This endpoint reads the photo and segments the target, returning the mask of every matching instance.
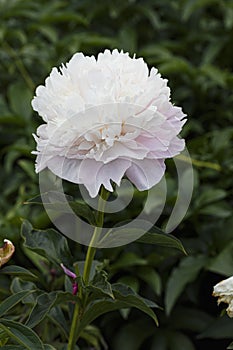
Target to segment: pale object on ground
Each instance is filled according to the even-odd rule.
[[[4,243],[3,247],[0,248],[0,267],[9,261],[13,254],[15,250],[15,248],[11,241],[4,239]]]
[[[173,157],[180,153],[185,147],[185,143],[178,136],[186,120],[181,108],[174,106],[170,100],[170,90],[167,84],[167,80],[162,78],[157,69],[153,68],[149,71],[148,67],[142,58],[129,57],[128,53],[106,50],[96,58],[85,56],[81,53],[76,53],[67,64],[59,68],[53,68],[51,73],[45,82],[45,86],[38,86],[32,105],[42,118],[45,123],[38,128],[35,137],[37,144],[36,172],[40,172],[47,167],[56,175],[71,182],[85,185],[91,197],[96,197],[102,184],[108,191],[113,191],[111,180],[119,186],[123,176],[127,176],[130,181],[140,190],[148,190],[160,181],[165,171],[165,159]]]
[[[233,316],[233,276],[220,282],[216,285],[214,286],[213,295],[213,296],[218,297],[218,304],[220,304],[222,302],[229,304],[228,308],[226,309],[228,316],[232,318]]]

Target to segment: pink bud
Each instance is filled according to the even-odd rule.
[[[78,290],[78,286],[77,282],[74,282],[72,286],[72,294],[75,295],[77,294]]]
[[[67,268],[61,263],[60,265],[62,268],[65,274],[70,277],[74,279],[77,277],[76,274]]]

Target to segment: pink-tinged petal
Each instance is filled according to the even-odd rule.
[[[157,150],[151,151],[148,155],[149,158],[156,158],[160,159],[162,158],[166,159],[167,158],[171,158],[179,154],[184,150],[185,146],[185,142],[184,140],[177,137],[174,137],[171,141],[169,145],[166,149],[162,150]]]
[[[166,166],[165,168],[164,160],[158,159],[145,159],[141,161],[134,161],[130,168],[126,171],[126,175],[133,184],[141,191],[150,189],[152,187],[158,183],[161,179],[164,174],[165,170]]]
[[[79,168],[81,164],[81,160],[73,159],[66,158],[61,156],[56,156],[51,159],[48,160],[47,165],[50,170],[56,175],[61,178],[74,183],[80,183],[79,172]]]
[[[107,163],[115,159],[123,157],[127,159],[144,159],[148,151],[145,148],[138,144],[134,141],[129,142],[125,142],[119,143],[121,142],[115,142],[113,146],[110,148],[101,153],[96,155],[96,157],[95,157],[97,161],[102,161],[103,163]]]
[[[66,275],[74,279],[77,277],[76,274],[67,268],[61,263],[60,265]]]
[[[80,177],[82,180],[82,182],[86,187],[91,197],[96,197],[98,193],[101,186],[102,185],[108,190],[112,192],[113,190],[110,180],[114,181],[119,187],[122,178],[127,170],[131,165],[131,161],[124,159],[117,159],[104,165],[102,162],[97,162],[93,160],[87,159],[82,162],[80,169]]]

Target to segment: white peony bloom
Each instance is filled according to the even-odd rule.
[[[218,303],[219,305],[222,301],[223,302],[230,305],[228,307],[226,310],[229,317],[233,317],[233,276],[229,278],[220,282],[216,285],[214,286],[213,295],[213,296],[218,297]]]
[[[147,190],[159,182],[165,171],[165,159],[179,154],[184,148],[184,141],[177,136],[180,132],[186,120],[181,108],[174,106],[170,101],[170,90],[167,84],[167,80],[163,79],[155,68],[149,70],[147,65],[142,58],[130,58],[128,53],[106,50],[97,57],[86,57],[81,53],[76,53],[67,64],[58,69],[54,67],[44,86],[39,86],[36,90],[36,95],[31,104],[43,119],[45,123],[38,128],[35,137],[37,145],[36,173],[47,167],[56,175],[71,182],[84,185],[93,198],[97,195],[102,184],[108,191],[113,191],[111,180],[119,186],[123,175],[127,176],[139,190]]]

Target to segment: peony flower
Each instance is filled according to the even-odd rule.
[[[36,90],[36,95],[32,102],[33,109],[38,112],[44,122],[37,130],[37,135],[34,135],[37,145],[37,150],[33,153],[37,155],[36,164],[36,173],[48,168],[56,175],[71,182],[84,185],[89,192],[91,197],[96,197],[102,184],[108,191],[113,191],[112,182],[120,186],[121,179],[124,175],[141,191],[149,189],[159,182],[165,171],[165,159],[176,156],[184,149],[185,142],[178,136],[186,120],[181,108],[174,106],[170,100],[170,90],[167,84],[167,80],[162,78],[157,69],[153,68],[149,71],[148,67],[142,58],[130,58],[128,53],[106,50],[96,58],[85,56],[81,53],[76,53],[66,65],[62,65],[59,69],[53,68],[50,75],[45,82],[45,86],[39,86]]]
[[[222,302],[229,304],[228,308],[226,309],[228,316],[232,318],[233,316],[233,276],[229,278],[220,282],[214,286],[213,295],[213,296],[218,297],[218,304],[220,304]]]
[[[15,248],[13,244],[10,240],[6,239],[4,239],[4,243],[3,247],[0,248],[0,267],[9,261],[13,254],[14,254]]]

